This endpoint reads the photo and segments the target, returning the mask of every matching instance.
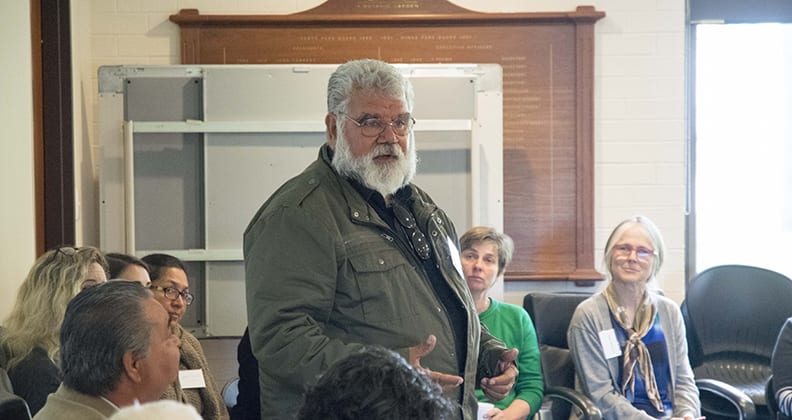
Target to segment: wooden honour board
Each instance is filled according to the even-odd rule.
[[[498,63],[503,67],[504,157],[504,229],[515,241],[515,256],[507,271],[506,280],[558,281],[567,280],[586,286],[602,277],[594,268],[593,93],[594,49],[594,23],[605,15],[590,6],[580,6],[573,12],[543,13],[484,13],[469,11],[443,0],[331,0],[313,9],[289,15],[203,15],[194,9],[184,9],[169,18],[180,26],[182,64],[339,64],[351,59],[369,57],[395,63]]]

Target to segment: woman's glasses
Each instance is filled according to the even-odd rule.
[[[184,300],[185,304],[188,306],[194,301],[194,297],[191,293],[186,290],[182,291],[172,287],[164,287],[153,285],[149,289],[155,289],[163,291],[165,297],[171,300],[176,300],[181,296]]]
[[[618,244],[613,247],[613,251],[615,255],[622,257],[629,257],[634,251],[637,259],[645,261],[655,255],[655,251],[641,246],[634,247],[628,244]]]

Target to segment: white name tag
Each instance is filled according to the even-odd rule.
[[[609,359],[620,356],[622,353],[614,329],[607,329],[609,330],[600,331],[599,334],[600,340],[605,358]]]
[[[202,369],[194,369],[190,370],[179,370],[179,382],[182,389],[205,388],[206,386]]]
[[[465,279],[464,274],[461,263],[460,254],[457,248],[453,242],[450,237],[447,237],[447,243],[452,261],[453,266],[456,268],[462,278]]]

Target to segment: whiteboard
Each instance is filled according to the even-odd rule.
[[[198,296],[182,323],[198,335],[240,335],[246,325],[242,233],[255,212],[274,190],[317,158],[319,147],[325,142],[326,84],[336,65],[206,65],[198,66],[106,66],[99,69],[99,126],[103,157],[100,170],[100,237],[102,249],[143,256],[153,252],[167,252],[189,262],[191,292]],[[450,64],[446,65],[396,65],[415,87],[416,142],[419,160],[415,181],[448,213],[460,234],[476,224],[503,228],[502,71],[498,64]]]

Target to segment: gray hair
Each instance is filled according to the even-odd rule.
[[[613,248],[623,236],[626,230],[636,225],[641,226],[646,232],[656,253],[653,259],[648,282],[654,281],[662,266],[664,259],[665,248],[662,236],[657,226],[647,217],[641,215],[637,215],[624,220],[617,225],[607,240],[603,257],[602,266],[603,272],[608,280],[612,280],[611,263],[613,256]]]
[[[487,242],[492,243],[496,246],[498,259],[498,275],[502,274],[510,262],[512,258],[514,247],[513,240],[507,234],[499,232],[491,227],[478,226],[470,229],[460,238],[460,247],[462,252],[478,244]]]
[[[392,65],[379,60],[367,59],[360,59],[346,62],[338,67],[330,77],[328,84],[327,100],[328,112],[333,114],[346,113],[350,98],[355,91],[370,91],[380,93],[386,96],[403,100],[407,109],[410,113],[413,107],[414,95],[412,84]]]
[[[146,357],[149,349],[152,326],[147,319],[143,303],[148,299],[153,299],[152,293],[136,282],[108,282],[82,291],[68,304],[60,333],[61,349],[61,369],[63,373],[63,384],[77,391],[91,396],[103,396],[113,391],[118,385],[124,370],[123,357],[126,352],[131,352],[134,358]]]

